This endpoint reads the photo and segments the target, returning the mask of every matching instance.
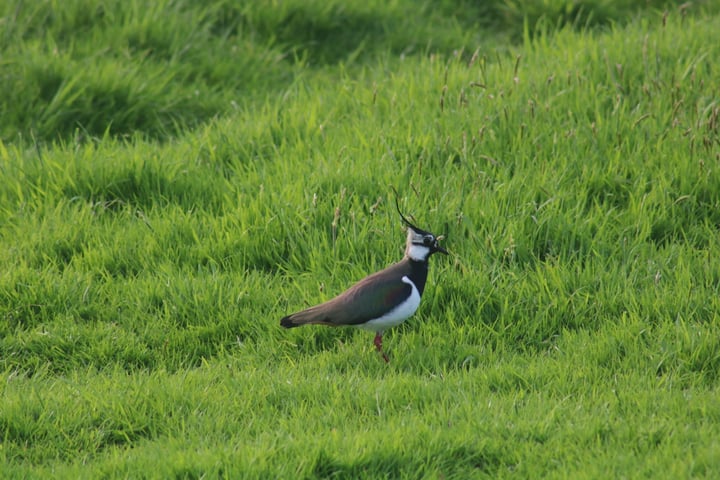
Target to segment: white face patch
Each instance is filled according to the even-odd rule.
[[[408,246],[406,251],[406,255],[410,258],[416,261],[426,261],[430,253],[430,248],[427,246],[415,244],[410,243]]]

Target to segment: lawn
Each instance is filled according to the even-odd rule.
[[[720,478],[720,90],[720,8],[712,2],[528,1],[215,2],[87,0],[16,2],[0,4],[0,471],[8,478]],[[401,209],[419,226],[444,235],[449,256],[433,256],[426,290],[416,316],[384,335],[389,364],[376,355],[369,332],[321,327],[280,328],[280,317],[330,298],[366,275],[403,258],[405,232],[394,205],[396,188]]]

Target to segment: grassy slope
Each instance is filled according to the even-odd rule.
[[[379,46],[362,60],[335,62],[327,51],[305,50],[305,63],[276,63],[278,85],[255,85],[253,97],[225,116],[170,137],[164,129],[146,131],[154,138],[74,135],[72,131],[34,130],[41,139],[61,134],[56,144],[8,140],[0,146],[0,308],[2,471],[17,475],[108,476],[368,476],[465,478],[473,476],[717,476],[720,409],[717,402],[720,359],[718,236],[720,194],[717,90],[720,18],[686,18],[674,11],[664,21],[659,13],[601,33],[562,32],[534,35],[518,47],[467,49],[454,57],[450,45],[473,38],[450,21],[440,55],[410,55],[401,60]],[[388,192],[391,183],[402,191],[404,208],[422,225],[447,232],[451,258],[434,258],[429,286],[419,315],[386,336],[392,363],[379,362],[366,333],[315,328],[281,331],[276,322],[286,312],[323,299],[401,255],[403,235]],[[238,90],[211,88],[196,103],[211,112]],[[162,88],[148,97],[164,98]]]

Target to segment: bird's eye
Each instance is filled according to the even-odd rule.
[[[423,240],[423,244],[426,246],[431,246],[434,240],[435,239],[431,236],[425,236]]]

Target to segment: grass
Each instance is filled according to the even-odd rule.
[[[0,142],[0,468],[7,477],[298,478],[603,478],[607,477],[714,478],[718,473],[720,335],[719,306],[720,144],[717,93],[720,18],[713,3],[694,6],[627,2],[486,2],[391,3],[284,2],[271,8],[217,1],[201,8],[190,2],[160,2],[146,10],[137,2],[75,1],[31,7],[20,2],[3,4]],[[329,298],[363,276],[401,258],[404,235],[392,201],[391,184],[401,192],[401,206],[424,228],[446,234],[451,257],[435,258],[419,313],[385,336],[390,365],[380,361],[366,332],[326,328],[280,329],[282,315]]]

